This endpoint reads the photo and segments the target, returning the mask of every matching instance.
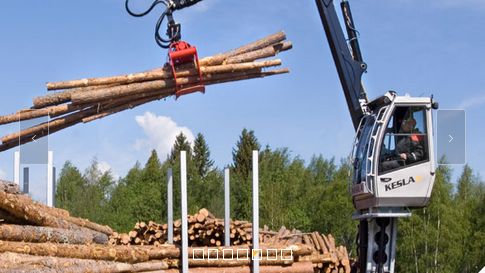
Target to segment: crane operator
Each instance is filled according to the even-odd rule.
[[[412,115],[409,115],[400,122],[400,127],[397,134],[395,134],[396,142],[394,151],[390,151],[388,147],[384,152],[385,153],[392,156],[383,157],[380,168],[381,171],[386,171],[399,168],[400,167],[418,162],[425,158],[424,148],[421,139],[420,132],[416,128],[416,121]]]

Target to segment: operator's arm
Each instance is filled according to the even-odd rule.
[[[424,148],[421,142],[419,141],[410,140],[410,150],[408,154],[407,155],[407,161],[408,163],[412,163],[420,161],[424,158]]]
[[[405,164],[409,164],[420,161],[424,158],[424,149],[423,144],[414,136],[410,136],[412,137],[404,137],[402,138],[398,141],[396,149],[399,154],[399,157],[407,163]]]

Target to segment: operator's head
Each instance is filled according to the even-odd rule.
[[[409,118],[404,119],[401,125],[401,131],[405,133],[409,133],[412,132],[416,125],[416,121],[413,117],[409,117]]]

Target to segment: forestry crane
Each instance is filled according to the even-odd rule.
[[[158,20],[155,30],[155,42],[161,47],[169,50],[168,57],[169,61],[176,85],[176,98],[188,94],[195,92],[200,92],[205,93],[205,88],[200,70],[199,61],[196,47],[186,42],[181,40],[181,25],[175,22],[173,16],[173,12],[196,4],[203,0],[155,0],[147,10],[141,13],[136,13],[131,10],[129,6],[129,0],[125,0],[125,8],[129,14],[135,17],[142,17],[148,14],[159,4],[163,4],[165,8]],[[198,77],[199,83],[193,86],[188,87],[184,87],[178,84],[177,79],[177,72],[179,67],[189,65],[193,64],[194,68],[198,71]],[[166,34],[167,38],[163,38],[160,32],[161,26],[166,17],[167,19],[167,27]]]
[[[351,181],[350,191],[355,209],[353,219],[360,221],[358,240],[358,262],[351,272],[370,273],[393,273],[396,253],[397,219],[401,217],[408,217],[412,214],[409,209],[426,207],[429,202],[435,178],[436,161],[434,156],[432,110],[439,107],[432,97],[421,97],[399,96],[392,90],[369,102],[361,80],[362,74],[368,69],[361,53],[348,0],[341,0],[341,8],[348,38],[346,38],[339,22],[333,0],[316,0],[317,6],[345,96],[350,114],[356,133],[351,157],[353,166],[353,175]],[[156,24],[155,39],[158,45],[169,50],[169,58],[175,77],[178,65],[192,63],[198,68],[198,60],[196,48],[181,40],[181,27],[173,19],[172,12],[193,5],[202,0],[155,0],[148,10],[138,14],[131,11],[126,0],[126,9],[131,15],[139,17],[148,14],[156,5],[162,4],[167,7]],[[200,79],[200,84],[189,88],[181,88],[177,90],[177,96],[197,91],[205,92],[203,83]],[[166,16],[168,20],[166,38],[162,38],[158,30]]]
[[[369,102],[360,78],[367,68],[361,53],[348,0],[341,1],[341,8],[348,38],[347,41],[342,29],[332,0],[316,0],[317,5],[344,93],[356,133],[351,156],[353,168],[350,191],[356,212],[352,218],[360,221],[358,240],[358,263],[352,272],[371,273],[394,273],[397,229],[397,218],[411,216],[409,209],[425,207],[429,202],[435,178],[435,161],[433,139],[432,109],[438,109],[438,104],[430,97],[420,97],[398,96],[396,92],[390,91]]]

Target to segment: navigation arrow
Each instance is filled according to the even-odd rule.
[[[452,142],[454,138],[450,135],[449,136],[449,143],[451,143]]]
[[[36,142],[35,137],[36,139],[36,135],[35,134],[32,138],[32,141],[35,143]]]

